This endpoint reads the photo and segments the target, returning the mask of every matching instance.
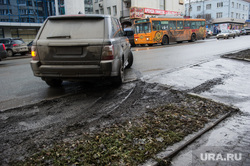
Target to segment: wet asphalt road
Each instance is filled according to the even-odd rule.
[[[139,77],[146,79],[152,77],[152,75],[156,75],[172,71],[192,65],[216,59],[218,59],[220,54],[222,54],[248,48],[249,44],[250,36],[242,36],[235,39],[224,40],[208,39],[210,40],[199,41],[192,43],[185,42],[181,44],[171,44],[167,46],[141,47],[133,48],[134,56],[134,63],[132,67],[132,71],[127,71],[127,80],[133,80]],[[29,65],[30,58],[24,59],[6,60],[0,62],[0,78],[1,76],[0,85],[1,85],[0,92],[0,110],[2,111],[11,108],[37,102],[46,99],[65,95],[79,91],[84,87],[81,83],[76,83],[64,82],[62,89],[54,89],[47,86],[40,78],[34,77]]]

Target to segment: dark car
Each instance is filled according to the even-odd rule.
[[[124,79],[124,69],[132,66],[133,60],[133,55],[130,48],[131,47],[127,37],[125,37],[118,19],[107,15],[76,15],[72,16],[54,16],[47,18],[33,42],[31,50],[32,59],[31,63],[31,67],[35,76],[40,77],[49,85],[53,87],[60,86],[64,80],[73,81],[79,81],[98,80],[101,78],[111,78],[115,84],[121,84]]]
[[[241,29],[240,34],[242,35],[246,35],[246,30],[245,29]]]
[[[216,38],[219,39],[220,38],[229,39],[229,37],[231,37],[235,38],[236,34],[232,31],[230,30],[222,30],[218,35],[217,33]]]
[[[6,44],[5,45],[8,57],[9,56],[13,56],[18,53],[22,54],[20,55],[26,55],[24,54],[28,53],[28,47],[25,43],[21,38],[1,38],[0,41],[0,43]]]
[[[128,37],[126,38],[128,38],[130,43],[132,47],[135,47],[136,45],[134,41],[134,29],[132,28],[124,28],[124,35]]]
[[[7,56],[6,49],[4,44],[0,43],[0,62],[3,58],[4,60]]]
[[[246,30],[246,34],[249,35],[250,33],[250,27],[246,27],[245,30]]]

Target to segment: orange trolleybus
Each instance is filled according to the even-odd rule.
[[[144,19],[136,20],[134,23],[135,31],[134,38],[135,44],[139,44],[143,46],[143,45],[147,44],[150,46],[154,44],[161,43],[162,45],[166,45],[170,42],[177,42],[179,43],[183,41],[188,41],[193,42],[200,39],[205,39],[206,35],[206,32],[205,19],[195,19],[173,18],[146,18],[148,19]]]

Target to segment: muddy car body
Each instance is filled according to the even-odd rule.
[[[31,65],[34,75],[42,78],[49,86],[59,86],[63,80],[71,80],[75,81],[79,80],[84,81],[96,78],[111,77],[115,83],[121,84],[123,80],[123,73],[124,69],[130,67],[133,62],[133,57],[128,39],[125,37],[118,19],[104,15],[76,15],[74,16],[59,16],[49,17],[42,26],[36,38],[33,42],[32,53],[33,60],[31,61]]]

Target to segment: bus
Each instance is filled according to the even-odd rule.
[[[205,39],[206,37],[206,30],[205,19],[194,19],[174,18],[145,18],[147,19],[142,19],[134,21],[134,26],[135,30],[134,39],[136,45],[140,44],[141,46],[145,46],[147,43],[150,47],[154,44],[161,43],[162,45],[166,45],[170,43],[171,42],[175,42],[180,43],[184,41],[188,41],[193,42],[196,40]]]

